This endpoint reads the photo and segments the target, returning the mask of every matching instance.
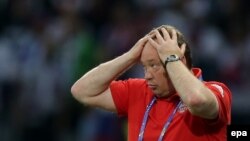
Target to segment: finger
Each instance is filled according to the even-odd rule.
[[[170,39],[170,36],[167,30],[163,27],[162,29],[161,27],[161,30],[163,34],[163,38],[166,40]]]
[[[184,56],[186,49],[186,45],[187,44],[183,43],[180,48],[181,50],[181,52]]]
[[[155,32],[151,32],[147,35],[149,38],[153,38],[152,39],[156,37],[156,36]]]
[[[137,45],[141,45],[145,44],[148,39],[148,36],[147,35],[145,36],[138,41],[137,44]]]
[[[148,34],[149,35],[151,35],[155,34],[154,31],[156,29],[151,30]]]
[[[159,43],[163,43],[164,41],[163,37],[161,36],[158,30],[155,30],[155,34],[157,39]]]
[[[177,42],[177,34],[175,30],[173,29],[171,30],[172,36],[172,40],[176,40]]]
[[[152,38],[148,38],[149,43],[154,47],[157,49],[158,47],[157,41],[156,43]]]

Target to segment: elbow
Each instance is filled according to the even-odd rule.
[[[83,104],[88,105],[90,104],[90,99],[91,97],[89,92],[85,85],[80,84],[82,85],[77,84],[77,81],[71,88],[71,93],[73,97],[74,98],[79,102]]]
[[[77,86],[76,88],[75,83],[71,88],[71,93],[73,97],[74,95],[74,98],[77,94]]]
[[[75,83],[71,88],[71,93],[74,98],[78,100],[80,100],[81,94],[80,93],[81,91],[79,86]]]

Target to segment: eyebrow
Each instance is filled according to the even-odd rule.
[[[142,60],[141,63],[142,64],[144,65],[146,63],[150,63],[155,62],[157,61],[153,59],[149,59],[151,60],[148,60],[143,64]]]
[[[154,62],[156,60],[153,59],[149,59],[151,60],[147,60],[147,62]]]

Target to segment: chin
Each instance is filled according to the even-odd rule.
[[[165,98],[169,96],[169,93],[165,93],[154,90],[153,92],[156,97],[159,98]]]
[[[153,91],[154,95],[159,98],[161,98],[165,96],[163,94],[156,91]]]
[[[165,97],[164,93],[160,91],[158,90],[160,89],[154,88],[156,89],[151,89],[154,95],[158,98],[160,98]]]

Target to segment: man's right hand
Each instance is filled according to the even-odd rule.
[[[128,52],[109,61],[101,64],[94,68],[89,71],[85,74],[78,80],[75,82],[71,89],[71,91],[74,97],[81,102],[87,105],[97,107],[111,111],[116,112],[116,108],[112,97],[110,88],[109,87],[111,82],[128,69],[136,63],[140,56],[145,44],[148,40],[148,39],[147,35],[138,41]]]
[[[144,47],[148,40],[148,35],[145,36],[136,42],[136,44],[130,49],[128,53],[129,53],[130,57],[135,61],[137,61],[141,55],[141,53]]]

